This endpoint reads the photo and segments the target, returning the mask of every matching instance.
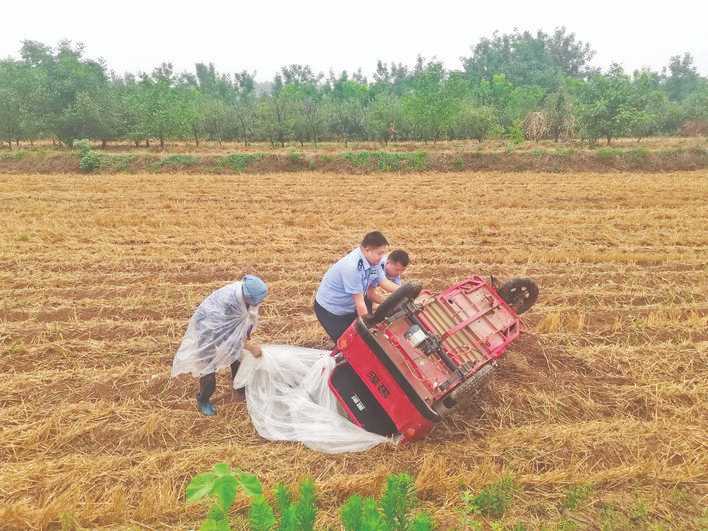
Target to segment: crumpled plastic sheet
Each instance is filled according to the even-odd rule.
[[[314,450],[327,453],[361,452],[383,443],[395,443],[398,439],[385,437],[367,431],[351,422],[338,406],[338,402],[328,386],[328,379],[335,366],[335,361],[328,351],[283,345],[262,345],[262,356],[256,359],[244,349],[241,365],[234,382],[234,389],[245,387],[247,406],[252,421],[257,431],[263,438],[274,441],[297,441]]]

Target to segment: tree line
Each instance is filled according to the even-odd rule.
[[[371,80],[358,71],[323,74],[314,72],[308,65],[285,65],[269,83],[258,83],[253,73],[243,71],[230,74],[219,72],[212,63],[197,63],[194,72],[176,72],[171,64],[165,62],[149,73],[116,75],[103,61],[88,58],[82,45],[63,40],[55,48],[36,41],[23,41],[18,58],[0,60],[0,138],[8,147],[47,138],[70,146],[75,139],[86,138],[103,143],[130,140],[137,146],[156,142],[163,146],[168,140],[215,141],[238,141],[246,145],[255,141],[268,141],[274,146],[305,142],[373,140],[385,143],[396,140],[429,141],[505,137],[513,140],[578,138],[592,142],[628,136],[639,139],[658,134],[674,135],[683,130],[704,130],[708,121],[708,78],[699,74],[689,53],[674,56],[660,73],[646,68],[629,74],[617,63],[604,72],[590,64],[594,54],[590,46],[562,27],[552,33],[519,31],[482,38],[462,60],[461,68],[448,71],[440,61],[418,57],[414,65],[378,62]]]

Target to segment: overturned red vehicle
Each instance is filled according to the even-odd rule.
[[[514,278],[497,289],[493,278],[488,281],[478,276],[473,276],[436,294],[424,291],[418,283],[405,284],[390,296],[376,311],[369,322],[358,318],[339,339],[332,354],[337,362],[328,385],[352,421],[369,431],[387,436],[401,434],[404,440],[420,440],[467,395],[474,392],[493,369],[497,361],[523,330],[518,315],[529,309],[537,299],[539,287],[529,278]]]

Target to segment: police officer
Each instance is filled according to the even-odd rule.
[[[401,249],[393,250],[389,255],[383,257],[380,263],[380,266],[388,280],[399,286],[401,285],[401,276],[410,263],[410,258],[407,252]],[[367,294],[365,301],[369,312],[373,312],[373,303],[380,304],[385,298],[377,291],[373,291],[371,295]]]
[[[396,249],[387,256],[384,256],[381,262],[381,266],[387,278],[397,285],[401,286],[401,276],[410,263],[410,258],[407,252],[401,249]]]
[[[315,297],[314,310],[318,320],[333,341],[337,340],[357,317],[365,317],[369,314],[364,297],[373,293],[377,286],[381,286],[385,291],[394,292],[398,286],[387,278],[380,263],[388,248],[388,242],[381,232],[375,231],[366,234],[360,245],[330,267],[322,279]]]

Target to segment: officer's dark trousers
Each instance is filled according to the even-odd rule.
[[[316,301],[314,303],[314,311],[318,320],[332,340],[336,342],[356,318],[358,314],[354,313],[343,315],[336,315],[330,312],[323,307]]]

